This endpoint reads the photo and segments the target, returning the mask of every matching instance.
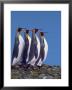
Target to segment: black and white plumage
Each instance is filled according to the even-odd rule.
[[[40,37],[40,54],[38,60],[34,63],[38,66],[42,66],[43,63],[46,59],[48,52],[48,44],[44,36],[44,33],[43,32],[39,33],[41,34]]]
[[[29,35],[29,30],[26,30],[24,34],[25,44],[23,51],[22,57],[23,59],[22,64],[27,64],[27,63],[29,59],[29,55],[31,43],[31,37]]]
[[[42,66],[43,63],[46,59],[48,52],[48,44],[44,36],[44,33],[42,32],[40,32],[40,41],[36,33],[38,32],[38,29],[33,29],[32,32],[32,40],[31,38],[31,37],[30,37],[28,32],[30,31],[26,30],[25,29],[25,33],[24,31],[25,35],[24,40],[20,33],[22,30],[22,28],[19,28],[17,31],[15,39],[15,43],[13,51],[12,60],[12,66],[13,66],[20,63],[21,61],[21,64],[26,64],[34,66],[34,65],[41,66]]]
[[[33,67],[35,64],[35,63],[39,56],[40,50],[40,42],[38,36],[36,34],[37,30],[35,28],[35,32],[33,29],[32,34],[31,47],[30,48],[29,59],[28,64],[32,65]]]
[[[18,28],[15,39],[15,42],[12,56],[12,66],[13,66],[21,62],[22,58],[22,55],[25,42],[24,42],[23,38],[20,33],[21,32],[21,28]]]

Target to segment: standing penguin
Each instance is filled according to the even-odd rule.
[[[29,55],[31,43],[31,37],[29,35],[29,30],[24,30],[25,34],[24,32],[25,43],[25,47],[24,47],[22,56],[23,58],[22,65],[26,65],[29,59]]]
[[[15,42],[12,56],[12,66],[13,66],[21,62],[22,58],[22,55],[24,46],[24,42],[23,38],[20,33],[22,30],[22,28],[18,28],[16,32]]]
[[[38,31],[38,29],[33,29],[32,32],[32,37],[30,50],[29,57],[28,65],[29,64],[32,66],[34,66],[37,59],[38,59],[40,51],[40,42],[38,36],[36,34]]]
[[[47,56],[48,52],[48,44],[44,36],[44,33],[42,32],[40,32],[40,54],[38,59],[35,63],[35,65],[39,66],[40,67],[41,67]]]

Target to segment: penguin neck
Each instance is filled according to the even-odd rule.
[[[40,42],[43,43],[44,41],[44,36],[41,36],[40,38]]]
[[[17,33],[16,34],[16,38],[19,38],[20,34],[19,32]]]
[[[28,38],[29,36],[29,34],[25,34],[27,35],[24,37]]]
[[[32,35],[35,35],[35,32],[32,32]]]
[[[36,33],[34,31],[32,34],[32,38],[35,38],[36,37]]]
[[[26,36],[29,36],[29,34],[26,34]]]
[[[40,39],[43,40],[44,40],[44,36],[41,36]]]
[[[26,34],[25,37],[25,41],[29,40],[29,34]]]

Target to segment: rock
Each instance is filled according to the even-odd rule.
[[[61,67],[59,66],[52,66],[44,64],[43,64],[41,68],[40,69],[37,67],[36,66],[33,70],[30,66],[29,69],[26,69],[22,67],[17,66],[16,68],[11,68],[11,78],[14,79],[61,79]]]
[[[46,74],[40,74],[38,78],[40,79],[44,79],[45,75]]]
[[[48,75],[48,76],[43,77],[43,79],[54,79],[53,76]]]

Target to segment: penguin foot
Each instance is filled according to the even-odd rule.
[[[31,70],[35,70],[36,68],[33,66],[31,66]]]
[[[19,65],[20,69],[22,66],[23,65]]]
[[[42,66],[37,66],[39,70],[40,69],[41,69]]]
[[[15,66],[11,66],[11,69],[18,69],[20,67],[17,65]]]
[[[25,68],[25,64],[23,64],[19,67],[24,68]]]
[[[26,65],[23,65],[23,68],[26,68]]]
[[[30,65],[31,64],[27,64],[26,67],[26,69],[29,69]]]
[[[22,65],[23,70],[26,71],[28,70],[29,66],[27,65]]]

